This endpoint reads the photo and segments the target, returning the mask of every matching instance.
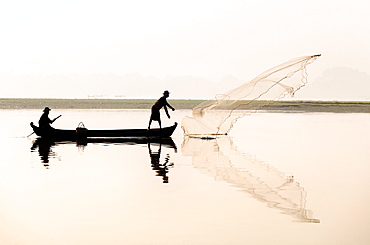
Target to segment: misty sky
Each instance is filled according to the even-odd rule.
[[[1,84],[0,97],[86,97],[90,95],[124,96],[129,97],[159,97],[164,89],[170,89],[172,98],[207,98],[225,90],[229,90],[252,79],[267,69],[296,57],[307,55],[322,54],[320,58],[308,67],[310,85],[302,91],[302,98],[336,99],[340,100],[353,99],[370,100],[370,14],[370,0],[341,1],[321,0],[298,1],[200,0],[176,1],[172,0],[140,1],[85,1],[81,0],[65,1],[14,1],[3,1],[0,5],[0,80]]]

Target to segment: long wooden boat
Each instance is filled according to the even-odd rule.
[[[119,145],[158,145],[162,146],[166,148],[172,148],[177,150],[177,146],[171,137],[162,138],[156,137],[131,137],[97,138],[88,138],[72,140],[68,140],[49,138],[38,137],[33,143],[31,150],[35,150],[38,147],[44,149],[60,145],[73,144],[77,146],[77,147],[82,146],[87,146],[90,144],[103,144],[108,145],[106,144]]]
[[[35,134],[43,138],[61,139],[72,140],[90,138],[104,138],[125,137],[129,137],[133,138],[137,137],[158,138],[162,138],[171,137],[177,126],[176,121],[173,126],[161,128],[145,129],[96,129],[90,130],[84,127],[78,127],[74,130],[48,128],[50,129],[41,129],[31,123],[31,125]]]

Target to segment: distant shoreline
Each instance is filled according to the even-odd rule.
[[[0,109],[42,109],[47,106],[54,109],[150,109],[155,100],[156,99],[51,99],[11,98],[0,98]],[[370,113],[370,101],[287,101],[274,101],[271,105],[263,107],[262,110],[274,112],[322,112],[345,113]],[[206,100],[188,99],[168,99],[169,103],[177,109],[191,109]],[[260,104],[264,102],[256,102]],[[242,105],[239,109],[243,109]]]

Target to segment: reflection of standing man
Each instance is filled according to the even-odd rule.
[[[161,144],[160,142],[159,148],[157,152],[151,150],[150,141],[148,144],[149,153],[151,160],[151,166],[154,171],[156,171],[157,175],[155,176],[161,176],[164,184],[169,182],[169,178],[167,175],[168,171],[169,172],[167,164],[169,161],[169,154],[166,156],[164,164],[161,164],[160,162],[161,150]],[[171,166],[174,164],[170,165]]]
[[[176,110],[169,104],[168,103],[166,99],[169,97],[169,91],[165,90],[167,91],[164,91],[163,96],[155,102],[151,109],[151,115],[149,123],[148,129],[150,129],[151,124],[153,120],[158,122],[161,129],[160,109],[163,107],[166,113],[168,118],[170,118],[170,116],[168,112],[167,106],[172,109],[172,111]]]

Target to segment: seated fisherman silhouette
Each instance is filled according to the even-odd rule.
[[[152,121],[158,121],[160,128],[162,128],[161,124],[160,113],[160,109],[163,107],[165,111],[168,118],[170,118],[170,116],[168,112],[167,106],[172,109],[172,111],[176,110],[168,103],[166,99],[169,97],[169,91],[165,90],[167,91],[164,91],[163,96],[155,102],[151,109],[151,114],[148,129],[149,131]]]
[[[31,121],[31,125],[33,129],[38,130],[48,130],[53,129],[50,124],[52,124],[55,120],[59,118],[60,116],[57,117],[52,120],[49,117],[49,113],[51,109],[49,107],[45,107],[43,111],[43,113],[40,118],[38,123],[39,125],[39,127],[36,127]]]

